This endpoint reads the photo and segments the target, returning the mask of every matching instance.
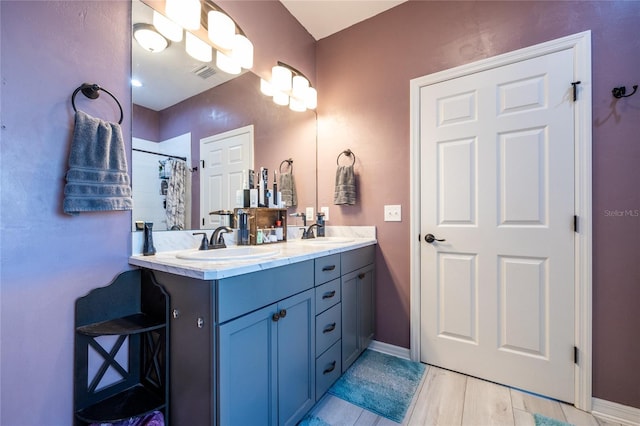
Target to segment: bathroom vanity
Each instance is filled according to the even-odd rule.
[[[369,344],[374,334],[375,238],[355,238],[306,242],[298,240],[277,244],[277,255],[265,248],[266,258],[213,261],[179,259],[175,252],[159,253],[155,256],[132,256],[129,262],[146,270],[144,277],[165,289],[169,296],[170,425],[246,425],[250,424],[295,425]]]

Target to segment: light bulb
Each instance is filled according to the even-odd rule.
[[[234,44],[235,24],[229,16],[219,11],[210,11],[208,14],[208,36],[212,43],[224,50],[231,50]]]
[[[260,89],[263,94],[267,96],[273,96],[274,92],[273,87],[270,82],[267,81],[261,78],[260,81]]]
[[[212,48],[206,43],[191,33],[187,32],[186,35],[186,50],[189,55],[198,60],[202,62],[212,62]]]
[[[291,96],[289,104],[289,108],[293,111],[299,112],[303,112],[306,111],[305,101]]]
[[[242,68],[249,69],[253,67],[253,54],[254,50],[253,45],[248,38],[240,34],[235,34],[234,38],[234,42],[232,50],[232,57],[239,63]]]
[[[238,74],[242,71],[241,67],[235,59],[225,54],[220,51],[216,51],[216,66],[224,72],[231,74]]]
[[[290,91],[292,87],[292,73],[290,69],[279,65],[272,68],[272,84],[275,89],[285,92]]]
[[[289,97],[286,93],[279,91],[276,90],[273,95],[273,100],[276,104],[284,106],[288,105],[289,101]]]
[[[184,28],[190,30],[196,30],[200,28],[200,23],[201,5],[199,0],[166,0],[165,10],[167,17]]]
[[[306,107],[309,109],[316,109],[317,107],[317,92],[315,88],[311,87],[309,87],[306,91],[305,98],[304,96]]]
[[[133,35],[134,37],[141,47],[150,52],[154,53],[158,53],[164,50],[168,45],[168,41],[160,34],[154,30],[153,26],[146,24],[134,24]]]
[[[156,29],[165,37],[173,41],[178,42],[182,41],[183,37],[183,29],[182,27],[156,11],[153,11],[153,24]]]

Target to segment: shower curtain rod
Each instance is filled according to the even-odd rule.
[[[176,156],[168,154],[164,154],[156,152],[150,151],[134,148],[132,148],[133,151],[137,151],[139,152],[157,155],[165,157],[178,159],[182,160],[186,162],[187,158],[186,157]]]

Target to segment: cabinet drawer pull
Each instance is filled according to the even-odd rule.
[[[322,299],[329,299],[335,296],[336,292],[334,289],[333,291],[327,292],[323,295]]]
[[[363,279],[365,278],[365,273],[360,273],[358,276],[358,278],[362,280]]]
[[[324,328],[323,332],[324,334],[329,333],[335,330],[336,326],[336,324],[335,322],[331,324]]]
[[[336,266],[337,265],[327,265],[329,266],[324,266],[322,269],[322,271],[331,271],[335,270]]]
[[[335,370],[336,366],[336,361],[333,361],[329,367],[323,371],[323,374],[328,374]]]

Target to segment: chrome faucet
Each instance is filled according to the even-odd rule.
[[[213,249],[226,248],[226,245],[223,236],[224,233],[228,233],[233,232],[233,229],[227,226],[220,226],[214,230],[209,243],[209,249]]]
[[[317,223],[315,223],[311,225],[305,230],[303,230],[302,238],[300,239],[311,239],[315,238],[314,232],[313,231],[313,227],[321,228],[324,226]]]

